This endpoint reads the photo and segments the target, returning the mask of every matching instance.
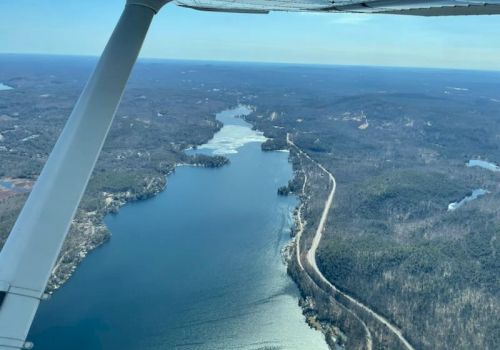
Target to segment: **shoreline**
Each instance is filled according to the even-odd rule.
[[[300,303],[307,323],[324,334],[327,343],[331,349],[343,348],[346,341],[352,342],[350,348],[361,348],[370,350],[377,346],[389,344],[411,350],[415,350],[404,336],[401,330],[387,319],[360,301],[333,285],[321,272],[316,263],[316,251],[319,246],[333,200],[336,187],[335,177],[319,163],[314,160],[291,141],[287,133],[287,145],[296,152],[290,152],[290,157],[294,166],[295,179],[301,172],[304,177],[300,193],[294,193],[301,200],[294,212],[295,229],[292,231],[291,252],[287,267],[290,275],[297,285],[301,293]],[[301,239],[306,230],[307,222],[303,214],[303,208],[307,206],[310,198],[306,193],[307,181],[307,173],[301,159],[305,158],[327,175],[331,189],[324,206],[316,230],[312,229],[313,237],[303,237],[311,240],[309,248],[305,248],[301,251]],[[342,313],[349,315],[352,320],[358,323],[358,329],[354,328],[344,321],[340,320]],[[365,341],[364,345],[359,343],[360,335]],[[299,160],[299,166],[297,169],[295,159]],[[349,337],[345,334],[351,332],[354,336]],[[388,334],[377,334],[381,331]],[[372,330],[376,337],[372,336]]]
[[[322,333],[324,336],[327,346],[332,350],[344,349],[343,345],[347,338],[344,332],[335,324],[334,320],[325,321],[325,315],[319,312],[318,308],[322,305],[319,301],[325,298],[330,299],[331,297],[312,279],[302,263],[300,256],[300,244],[302,235],[306,229],[307,222],[303,216],[303,210],[307,205],[309,198],[306,194],[306,187],[308,179],[307,173],[304,168],[301,158],[296,155],[298,147],[289,143],[288,134],[285,143],[276,142],[277,140],[273,138],[266,137],[266,142],[261,144],[261,152],[283,152],[288,153],[289,162],[292,163],[293,173],[293,177],[289,180],[288,184],[278,189],[278,195],[295,195],[299,202],[292,212],[293,223],[290,230],[290,234],[291,240],[285,244],[281,250],[281,255],[289,276],[297,287],[300,293],[298,304],[302,311],[305,323],[311,328]],[[300,193],[292,186],[298,180],[301,184]],[[257,127],[247,118],[242,118],[254,128]],[[296,167],[295,159],[299,160],[300,167]],[[302,172],[303,180],[299,177]],[[351,311],[351,313],[358,319]]]
[[[63,249],[64,253],[61,253],[52,272],[46,289],[47,293],[52,294],[71,278],[77,267],[90,252],[107,242],[112,237],[111,233],[104,222],[104,218],[108,215],[117,213],[121,207],[128,203],[151,198],[165,189],[167,184],[166,177],[175,171],[175,165],[163,177],[159,176],[150,178],[148,184],[140,193],[133,195],[128,191],[114,193],[102,192],[105,205],[101,210],[91,212],[79,211],[73,221],[67,238],[64,243],[65,246],[71,245],[74,248]],[[78,235],[74,232],[84,232]],[[72,241],[75,240],[76,244]]]

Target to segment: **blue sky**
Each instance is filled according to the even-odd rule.
[[[418,17],[377,15],[274,13],[267,15],[257,15],[202,12],[180,8],[170,3],[156,16],[140,57],[157,58],[308,63],[438,67],[485,69],[500,70],[500,16],[422,18]],[[31,53],[85,55],[99,55],[103,48],[123,8],[124,0],[0,0],[0,53]]]

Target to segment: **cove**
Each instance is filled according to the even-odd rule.
[[[250,125],[234,116],[242,113],[240,108],[219,113],[218,118],[226,126],[218,133],[224,137],[222,141],[216,137],[199,151],[226,155],[231,163],[221,168],[178,167],[175,173],[169,176],[166,190],[151,199],[127,204],[115,215],[108,216],[105,221],[113,235],[111,240],[96,250],[85,259],[71,279],[46,302],[42,303],[29,338],[39,350],[127,349],[183,349],[196,350],[225,349],[262,350],[266,349],[327,350],[322,334],[308,327],[298,305],[298,290],[286,273],[280,252],[289,239],[289,232],[292,222],[291,213],[297,201],[294,197],[279,197],[276,190],[293,176],[286,152],[261,152],[262,134],[249,134]],[[248,142],[233,143],[226,127],[235,130],[238,140],[244,133]]]

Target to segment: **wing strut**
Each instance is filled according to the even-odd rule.
[[[154,15],[169,0],[128,0],[120,19],[91,77],[78,100],[57,142],[50,155],[0,254],[0,350],[30,348],[33,344],[25,342],[28,332],[67,233],[94,167],[112,122],[129,76]]]

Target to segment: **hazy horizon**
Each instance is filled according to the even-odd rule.
[[[440,68],[482,70],[500,70],[500,28],[497,16],[424,17],[387,15],[295,13],[272,12],[266,15],[201,12],[168,4],[155,18],[141,52],[141,58],[241,62],[261,62],[301,64]],[[49,0],[42,2],[30,0],[0,2],[0,53],[27,54],[45,54],[98,56],[102,51],[123,9],[124,0],[109,0],[105,1]]]
[[[209,59],[173,58],[151,57],[146,57],[140,56],[136,62],[154,61],[163,62],[182,62],[220,64],[262,65],[294,66],[317,67],[334,67],[345,68],[352,67],[389,69],[430,70],[453,71],[489,72],[496,73],[500,73],[500,68],[495,69],[481,68],[444,67],[422,66],[389,65],[365,64],[320,63],[308,62],[291,62],[269,61],[251,61],[229,60]],[[3,56],[48,57],[71,58],[83,58],[92,59],[97,61],[101,55],[96,55],[45,53],[29,53],[7,52],[0,52],[0,57]]]

